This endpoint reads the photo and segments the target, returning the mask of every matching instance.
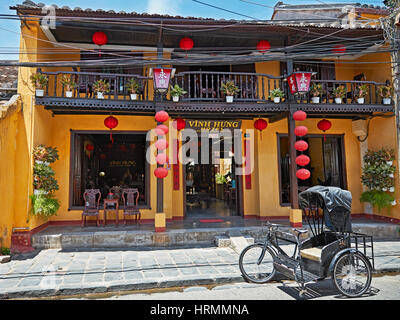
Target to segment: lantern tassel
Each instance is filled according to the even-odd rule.
[[[113,145],[114,140],[112,136],[112,129],[110,129],[110,140]]]

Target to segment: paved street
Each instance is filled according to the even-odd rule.
[[[0,265],[0,298],[13,298],[50,296],[74,294],[97,293],[173,287],[231,283],[243,281],[238,266],[238,254],[230,248],[204,247],[197,248],[174,248],[149,250],[139,249],[84,249],[70,251],[59,249],[49,249],[40,251],[32,255],[27,255],[16,257],[11,262]],[[400,271],[400,241],[389,241],[385,242],[375,241],[375,267],[378,272],[389,271]]]

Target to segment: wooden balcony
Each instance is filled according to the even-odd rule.
[[[154,102],[153,82],[151,78],[135,74],[124,74],[56,71],[58,72],[41,72],[48,77],[49,81],[43,97],[36,97],[36,105],[42,105],[56,113],[101,113],[110,112],[130,114],[154,114],[156,104],[162,103],[164,108],[172,114],[205,114],[224,113],[233,116],[268,116],[289,110],[289,101],[286,97],[279,103],[275,103],[268,97],[271,90],[280,88],[288,95],[287,83],[285,77],[276,77],[266,74],[254,73],[194,71],[177,73],[170,84],[177,84],[187,92],[178,102],[172,102],[168,93],[161,101]],[[393,104],[385,105],[377,93],[378,87],[385,84],[371,81],[312,80],[312,83],[320,83],[323,89],[318,103],[313,103],[310,94],[296,95],[290,104],[295,107],[315,114],[327,113],[350,114],[358,113],[393,112]],[[221,89],[221,84],[228,80],[233,81],[240,90],[234,97],[234,103],[227,103]],[[98,99],[93,87],[94,82],[100,79],[106,80],[110,85],[109,91],[104,94],[104,99]],[[72,97],[65,97],[65,88],[62,84],[61,80],[64,75],[72,79],[78,84],[73,91]],[[139,84],[137,100],[131,100],[126,84],[130,78],[136,79]],[[337,104],[334,100],[333,89],[341,84],[347,88],[347,93],[341,104]],[[361,85],[367,85],[368,93],[363,104],[358,104],[356,96],[356,88]]]

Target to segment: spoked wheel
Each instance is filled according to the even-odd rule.
[[[271,280],[275,274],[275,270],[273,264],[273,252],[270,248],[266,247],[264,255],[261,261],[261,259],[264,249],[264,245],[260,244],[252,244],[244,249],[241,253],[239,259],[239,267],[242,274],[245,280],[256,283],[265,283]]]
[[[365,256],[358,252],[346,252],[335,263],[332,275],[332,279],[336,288],[343,294],[349,297],[358,297],[364,294],[369,288],[371,284],[372,276],[371,266],[370,266],[369,262]]]

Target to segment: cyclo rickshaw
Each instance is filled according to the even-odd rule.
[[[300,296],[305,294],[305,283],[324,279],[330,275],[336,288],[344,295],[350,297],[358,297],[364,294],[380,291],[371,287],[372,273],[374,269],[373,238],[367,235],[353,232],[350,219],[352,196],[350,192],[336,187],[316,186],[299,193],[299,205],[302,210],[303,218],[308,224],[311,234],[307,238],[308,229],[292,228],[282,225],[267,223],[268,230],[265,242],[251,244],[242,251],[239,258],[239,265],[243,278],[247,281],[257,283],[265,283],[274,278],[275,274],[279,273],[290,279],[294,280],[300,285]],[[289,255],[280,246],[279,242],[294,245],[293,255]]]

